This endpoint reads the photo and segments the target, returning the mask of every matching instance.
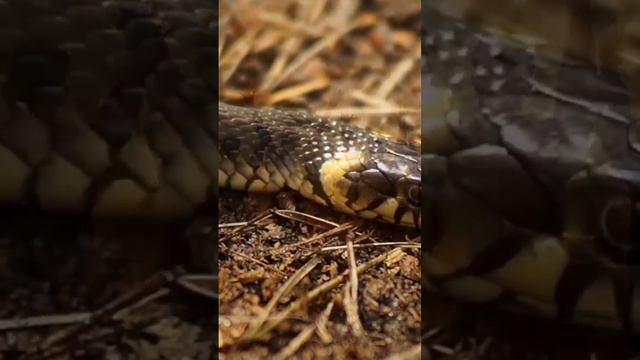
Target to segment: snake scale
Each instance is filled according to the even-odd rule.
[[[285,187],[296,190],[309,199],[342,212],[405,226],[420,227],[421,173],[417,151],[408,145],[336,120],[320,118],[304,112],[272,109],[253,109],[234,106],[221,103],[219,107],[219,121],[221,161],[218,178],[220,186],[241,190],[271,192],[279,191]]]
[[[428,74],[423,90],[446,89],[450,95],[451,109],[442,118],[423,127],[423,176],[429,185],[423,189],[426,215],[424,221],[426,253],[423,266],[431,286],[456,298],[472,302],[501,302],[520,305],[558,319],[635,331],[640,327],[640,226],[640,143],[637,118],[633,117],[631,92],[618,75],[576,58],[559,58],[550,52],[544,55],[532,45],[483,25],[450,17],[434,9],[425,11],[424,53]]]
[[[54,0],[30,1],[10,0],[0,2],[0,167],[0,201],[4,203],[35,204],[46,210],[75,212],[83,210],[102,217],[140,217],[156,219],[173,219],[187,216],[216,192],[216,167],[217,35],[213,25],[217,20],[217,8],[210,0],[188,0],[180,1],[148,0],[132,1]]]
[[[621,82],[584,65],[541,60],[533,53],[495,41],[489,33],[432,13],[425,21],[425,55],[433,85],[451,89],[456,108],[438,123],[424,125],[422,159],[407,145],[328,119],[322,119],[300,112],[243,108],[216,103],[217,37],[214,28],[218,11],[210,0],[148,0],[130,1],[48,0],[30,1],[6,0],[0,4],[0,201],[4,204],[34,204],[51,211],[88,211],[97,216],[147,217],[169,219],[188,216],[216,193],[218,185],[253,191],[276,191],[286,185],[315,201],[352,214],[423,228],[427,282],[441,291],[469,301],[516,300],[549,315],[608,326],[636,329],[640,326],[640,295],[638,291],[638,203],[640,162],[637,129],[630,112],[628,91]],[[429,186],[421,187],[420,170]]]

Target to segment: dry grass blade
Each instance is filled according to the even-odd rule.
[[[257,215],[253,218],[247,222],[240,226],[236,228],[229,234],[221,237],[218,241],[218,243],[222,243],[228,239],[228,238],[232,238],[245,230],[250,226],[254,225],[260,221],[268,218],[272,216],[272,212],[270,210],[266,210]]]
[[[270,90],[275,88],[290,77],[294,73],[299,70],[302,66],[319,53],[335,43],[339,38],[356,28],[357,24],[352,24],[352,25],[340,30],[336,31],[328,36],[320,39],[315,44],[299,54],[281,73],[270,82],[266,82],[261,86],[261,90]]]
[[[222,56],[219,61],[219,65],[221,70],[219,73],[220,80],[223,85],[228,82],[235,72],[244,58],[248,55],[252,48],[254,40],[260,29],[256,28],[249,31],[241,38],[233,44],[231,46]]]
[[[353,247],[356,248],[378,247],[385,246],[392,246],[398,248],[421,248],[421,243],[405,242],[378,242],[380,243],[364,244],[354,244]],[[337,246],[327,246],[320,249],[320,251],[325,252],[340,250],[346,249],[347,245],[341,245]]]
[[[349,272],[350,278],[345,287],[344,294],[345,309],[347,316],[347,322],[350,326],[354,335],[357,337],[361,337],[364,335],[365,331],[359,316],[358,299],[358,278],[357,267],[354,248],[353,245],[353,241],[347,239],[347,249],[346,249],[349,262]]]
[[[335,288],[348,277],[350,273],[349,269],[331,280],[326,282],[310,291],[304,299],[297,300],[290,304],[287,308],[273,316],[270,320],[265,323],[263,327],[256,332],[254,338],[260,337],[277,326],[280,323],[284,320],[294,311],[300,308],[303,304],[316,298],[320,295],[329,291]],[[380,255],[362,264],[357,267],[357,272],[361,273],[371,268],[384,262],[386,258],[392,254],[395,250],[391,250]]]
[[[390,356],[384,360],[418,360],[422,358],[422,348],[420,344],[417,344],[412,346],[404,351]],[[427,360],[429,355],[427,353]]]
[[[218,227],[221,228],[235,227],[246,226],[248,225],[248,222],[244,221],[245,222],[239,222],[229,223],[219,224]]]
[[[327,229],[331,229],[340,225],[338,223],[332,222],[322,218],[301,212],[293,210],[277,210],[273,213],[282,217],[302,223],[316,227]]]
[[[381,98],[387,98],[390,93],[397,87],[399,83],[403,81],[405,77],[410,75],[412,69],[421,58],[421,47],[417,46],[407,57],[396,64],[392,69],[390,74],[384,82],[380,84],[379,89],[375,92],[375,96]]]
[[[334,305],[334,301],[329,301],[322,314],[317,318],[315,322],[316,326],[316,332],[320,339],[326,344],[331,343],[333,339],[327,327],[327,323],[331,314]]]
[[[182,275],[176,280],[177,284],[190,291],[212,300],[218,300],[218,294],[202,286],[197,285],[196,282],[203,281],[214,283],[217,278],[216,275],[205,274],[197,275],[199,274]]]
[[[279,360],[283,360],[291,358],[295,353],[304,343],[310,339],[313,334],[316,327],[315,324],[308,325],[281,350],[274,356],[274,359]]]
[[[362,219],[356,219],[340,225],[334,228],[314,236],[308,239],[295,244],[287,245],[290,247],[294,247],[306,245],[319,241],[326,238],[348,232],[356,228],[362,224]]]
[[[113,314],[112,318],[115,320],[119,320],[123,319],[134,310],[142,307],[147,304],[162,298],[170,294],[171,290],[167,286],[159,289],[153,293],[148,295],[137,301],[131,305],[120,310]]]
[[[0,331],[4,331],[34,327],[50,326],[55,325],[65,325],[85,322],[89,320],[92,313],[84,312],[82,313],[62,314],[38,316],[32,317],[0,320]]]
[[[265,262],[242,253],[234,250],[231,250],[228,252],[238,257],[240,257],[248,261],[248,262],[252,262],[270,270],[278,273],[283,276],[285,275],[283,272],[278,269],[276,269],[272,266],[269,264]]]
[[[379,108],[377,107],[373,108],[353,107],[345,108],[338,108],[323,110],[319,110],[315,112],[317,115],[322,116],[342,118],[347,117],[376,116],[396,116],[410,114],[418,114],[420,110],[394,107],[388,108]]]
[[[258,318],[251,324],[244,337],[245,340],[254,338],[256,334],[270,315],[280,299],[288,293],[312,270],[320,263],[321,259],[320,257],[315,257],[311,259],[283,284],[277,291],[262,310]]]
[[[299,98],[303,96],[326,88],[331,85],[331,79],[322,76],[300,84],[291,86],[282,90],[274,92],[266,98],[265,103],[270,105],[285,101],[287,100]]]
[[[127,307],[135,306],[142,299],[146,298],[150,292],[155,292],[161,290],[164,285],[174,281],[180,275],[185,272],[182,268],[178,267],[172,270],[160,272],[150,277],[131,290],[92,313],[91,317],[84,323],[71,326],[54,333],[44,340],[39,349],[34,349],[34,352],[42,352],[46,358],[48,354],[57,353],[64,350],[65,345],[74,338],[99,322],[112,318],[114,314],[125,309]]]

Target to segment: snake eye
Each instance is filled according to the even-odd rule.
[[[420,186],[414,185],[409,188],[409,189],[407,193],[408,195],[408,199],[412,205],[419,207],[421,203],[421,190]]]
[[[625,261],[636,258],[640,252],[640,245],[637,241],[640,228],[640,204],[624,197],[609,201],[600,214],[600,231],[606,246],[618,260]]]

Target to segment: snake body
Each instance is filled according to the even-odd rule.
[[[240,107],[219,103],[219,121],[221,162],[218,174],[219,186],[248,191],[275,192],[287,187],[320,204],[351,214],[370,219],[377,219],[394,224],[413,227],[420,227],[421,177],[420,166],[416,150],[405,144],[334,119],[327,119],[297,111]]]
[[[425,188],[425,205],[431,215],[423,226],[429,233],[423,241],[426,247],[425,269],[428,280],[432,286],[456,298],[476,302],[505,300],[527,305],[551,317],[631,330],[640,328],[640,245],[638,238],[640,221],[640,144],[637,119],[632,116],[630,91],[616,75],[575,59],[563,61],[543,56],[531,47],[509,43],[485,29],[444,15],[434,10],[426,14],[425,52],[430,86],[449,89],[453,108],[439,121],[423,126],[423,172],[430,186]]]

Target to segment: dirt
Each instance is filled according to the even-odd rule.
[[[250,195],[221,189],[219,209],[219,357],[225,359],[263,358],[324,359],[379,359],[393,356],[419,358],[421,313],[420,231],[354,219],[295,196]],[[287,1],[238,1],[222,5],[220,16],[221,51],[220,60],[220,100],[245,105],[303,108],[321,115],[343,116],[343,120],[386,133],[419,146],[420,132],[420,3],[416,1],[335,1],[319,2]],[[357,282],[357,292],[351,287]]]
[[[182,241],[182,224],[102,224],[79,215],[55,214],[11,210],[5,213],[0,222],[0,299],[0,359],[9,359],[124,358],[178,358],[209,359],[214,352],[215,303],[213,299],[181,284],[188,283],[213,293],[213,273],[205,273],[203,278],[195,279],[183,265],[188,254]]]
[[[221,196],[221,225],[250,221],[261,214],[266,216],[257,222],[244,226],[221,227],[219,234],[220,244],[219,251],[220,339],[220,358],[260,358],[284,356],[293,344],[300,342],[292,352],[295,358],[346,358],[377,359],[406,349],[419,342],[421,321],[420,250],[417,246],[405,247],[398,245],[375,246],[376,243],[407,242],[407,237],[416,236],[416,231],[399,231],[390,226],[369,224],[311,243],[298,245],[327,230],[283,217],[273,213],[278,206],[268,206],[264,212],[257,211],[259,199],[231,191],[224,191]],[[349,271],[349,261],[344,244],[347,239],[364,246],[355,250],[356,263],[359,265],[383,255],[386,259],[358,275],[357,313],[363,331],[359,331],[347,319],[345,287],[350,278],[344,277],[335,287],[321,291],[317,297],[308,298],[310,293]],[[295,302],[301,304],[260,337],[249,336],[256,320],[267,313],[267,305],[294,275],[315,259],[318,263],[279,299],[267,317],[275,318]],[[343,224],[349,221],[348,217],[333,214],[300,198],[296,211]],[[320,332],[321,318],[325,322],[322,328],[326,335],[313,334],[304,339],[298,338],[306,331]],[[338,250],[320,251],[330,246],[338,246]],[[386,255],[395,249],[394,256]]]

